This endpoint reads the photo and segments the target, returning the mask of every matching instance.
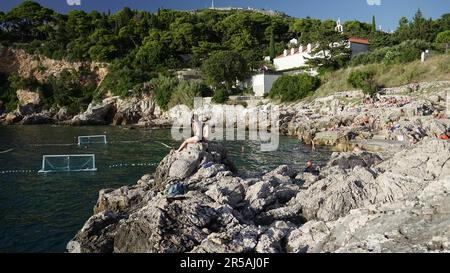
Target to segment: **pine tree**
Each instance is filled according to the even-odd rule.
[[[275,46],[274,35],[274,31],[272,27],[270,34],[271,33],[270,39],[269,52],[270,58],[272,61],[275,57]]]
[[[374,15],[373,14],[372,23],[372,31],[375,32],[376,32],[377,29],[376,24],[376,20]]]

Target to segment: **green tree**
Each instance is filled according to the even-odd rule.
[[[110,91],[115,95],[125,97],[133,94],[134,89],[138,84],[143,83],[150,80],[153,74],[138,69],[132,68],[128,65],[128,62],[123,62],[116,60],[110,65],[108,74],[107,75],[98,88],[97,93],[95,97],[99,98],[109,91]]]
[[[372,25],[365,23],[364,23],[357,21],[346,21],[344,24],[344,33],[346,37],[350,37],[355,36],[359,37],[368,38],[370,34],[373,34]]]
[[[408,19],[405,17],[401,17],[401,18],[399,21],[399,26],[396,31],[397,40],[400,41],[408,40],[410,36],[410,32],[409,23]]]
[[[318,78],[305,74],[291,76],[289,75],[285,75],[277,79],[274,83],[269,93],[269,98],[283,102],[290,102],[302,99],[306,97],[316,90],[320,85],[320,81]]]
[[[355,88],[357,88],[362,89],[364,93],[373,96],[377,92],[379,88],[374,78],[375,78],[375,73],[372,71],[352,71],[349,76],[347,80],[348,83]]]
[[[436,23],[438,27],[438,31],[441,32],[448,30],[450,30],[450,13],[449,13],[442,15],[436,22]]]
[[[18,5],[6,14],[5,21],[7,21],[10,37],[12,39],[17,42],[28,42],[37,39],[43,39],[47,38],[48,33],[44,30],[48,30],[45,25],[53,21],[54,12],[51,10],[43,7],[35,2],[27,0]]]
[[[222,104],[228,101],[229,97],[228,91],[221,87],[216,90],[215,89],[214,95],[212,98],[213,103]]]
[[[345,41],[345,36],[342,34],[334,30],[334,22],[330,20],[322,22],[321,26],[313,33],[314,41],[318,41],[315,48],[313,50],[313,55],[320,54],[322,58],[311,58],[307,60],[307,63],[313,67],[321,68],[319,69],[324,70],[332,70],[340,68],[346,66],[350,59],[350,51],[347,47]]]
[[[236,80],[243,80],[247,77],[249,70],[246,62],[244,58],[238,53],[231,51],[219,51],[211,54],[211,55],[203,64],[201,70],[202,70],[202,74],[206,82],[216,87],[225,86],[229,91],[236,82]]]
[[[313,34],[315,33],[320,26],[321,25],[321,21],[317,19],[313,19],[308,17],[307,18],[301,19],[294,19],[289,26],[289,32],[294,33],[295,33],[298,38],[299,36],[299,41],[300,43],[305,44],[309,43],[314,40]]]
[[[275,30],[271,29],[270,39],[269,52],[270,60],[272,60],[276,57],[275,46],[274,35],[274,31]]]
[[[144,43],[138,50],[136,54],[135,61],[136,66],[143,70],[147,71],[151,71],[157,69],[159,69],[165,65],[165,63],[169,56],[166,49],[164,48],[163,44],[158,41],[147,39]]]
[[[157,78],[155,78],[150,81],[150,84],[155,87],[154,88],[155,102],[164,110],[168,110],[169,106],[169,102],[171,101],[172,95],[178,84],[178,80],[176,78],[170,77],[160,76]]]
[[[443,46],[446,50],[446,54],[448,51],[448,50],[450,42],[450,30],[446,30],[448,31],[441,32],[437,35],[436,39],[436,43],[443,45]]]
[[[372,32],[376,32],[377,30],[376,22],[375,15],[373,15],[372,20]]]
[[[201,97],[205,94],[209,93],[208,87],[202,83],[187,81],[180,81],[173,91],[171,95],[169,103],[167,105],[169,109],[177,105],[182,104],[186,105],[192,109],[194,105],[194,97]]]

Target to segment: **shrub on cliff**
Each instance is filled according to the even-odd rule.
[[[364,93],[372,96],[373,95],[377,92],[379,88],[374,78],[376,74],[372,71],[352,71],[349,76],[347,80],[347,81],[351,86],[355,88],[362,89]]]
[[[375,63],[383,63],[387,65],[399,63],[405,63],[420,59],[421,52],[427,49],[431,49],[431,44],[422,40],[407,40],[398,45],[390,47],[386,47],[380,48],[361,54],[354,56],[351,60],[350,65],[353,66],[363,65]]]
[[[101,98],[106,92],[111,91],[113,95],[124,97],[128,95],[131,95],[129,91],[132,91],[136,85],[150,80],[153,75],[151,73],[145,72],[139,69],[135,69],[130,67],[126,65],[126,62],[119,61],[115,61],[109,68],[109,72],[99,87],[95,98]]]
[[[209,93],[209,88],[205,85],[201,83],[195,82],[184,81],[180,81],[176,87],[171,95],[170,101],[167,105],[169,109],[177,105],[182,104],[186,105],[191,108],[194,106],[194,97],[201,97]]]
[[[164,110],[168,110],[170,101],[172,96],[172,94],[178,85],[178,83],[179,83],[177,79],[172,77],[160,76],[160,77],[152,79],[150,82],[154,87],[155,100],[159,107],[160,107]]]
[[[5,110],[9,112],[10,111],[14,110],[17,106],[18,101],[15,90],[14,91],[11,87],[10,79],[9,79],[8,75],[0,72],[0,99],[3,103],[3,107],[5,107]],[[0,109],[0,113],[1,111],[3,109]]]
[[[450,30],[448,30],[446,31],[440,32],[437,36],[435,41],[437,45],[438,48],[445,49],[447,53],[450,43]]]
[[[320,81],[318,78],[305,74],[291,76],[289,75],[285,75],[277,79],[274,83],[269,93],[269,98],[283,102],[289,102],[298,100],[306,97],[316,90],[320,85]]]
[[[214,92],[214,96],[212,97],[212,101],[215,103],[222,104],[228,101],[229,97],[229,96],[228,92],[224,89],[223,88],[219,88]]]
[[[58,77],[50,76],[47,81],[40,89],[41,94],[47,107],[50,106],[67,106],[69,110],[75,113],[85,110],[93,98],[96,87],[94,83],[86,84],[81,83],[80,79],[82,79],[82,72],[73,70],[63,70]]]

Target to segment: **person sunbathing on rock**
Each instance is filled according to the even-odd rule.
[[[199,121],[198,117],[197,115],[193,115],[191,119],[191,124],[193,132],[194,135],[183,142],[177,151],[178,152],[182,151],[188,144],[195,144],[203,141],[207,142],[209,135],[209,125],[203,126],[203,123]]]

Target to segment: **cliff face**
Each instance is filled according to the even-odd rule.
[[[109,124],[119,125],[136,124],[151,126],[166,125],[166,120],[154,120],[164,113],[156,106],[152,93],[146,94],[124,99],[117,97],[109,97],[101,102],[91,103],[86,111],[82,113],[71,113],[67,107],[62,107],[58,109],[43,110],[42,99],[39,94],[33,90],[21,89],[16,92],[18,100],[17,109],[10,113],[1,113],[3,102],[0,101],[0,123],[11,124],[15,123],[26,124],[35,124],[60,123],[72,125],[86,125]],[[80,81],[82,85],[92,84],[99,86],[108,73],[108,64],[96,62],[76,62],[74,63],[63,60],[54,60],[38,55],[31,55],[20,49],[4,48],[0,48],[0,72],[7,74],[17,74],[23,78],[33,78],[42,83],[52,76],[57,77],[65,70],[69,70],[82,71]]]
[[[87,62],[76,62],[74,63],[63,60],[56,60],[50,59],[44,56],[36,55],[31,55],[20,49],[4,48],[2,51],[0,48],[0,72],[8,74],[17,74],[24,78],[34,77],[41,82],[48,78],[50,76],[58,76],[64,69],[73,69],[77,71],[83,70],[92,72],[83,79],[84,80],[96,83],[97,85],[101,83],[108,73],[108,64],[96,62],[91,63]]]

